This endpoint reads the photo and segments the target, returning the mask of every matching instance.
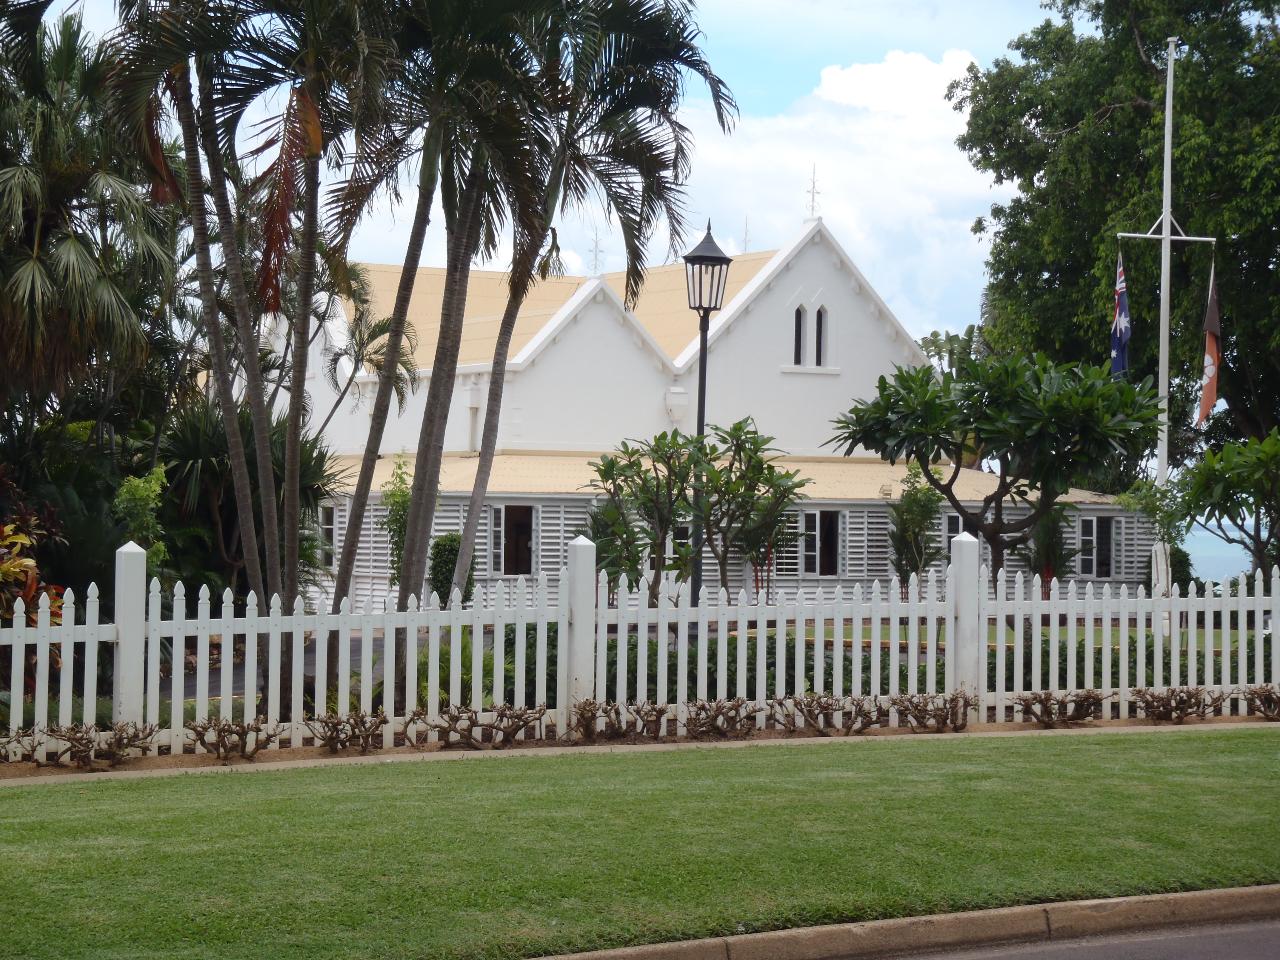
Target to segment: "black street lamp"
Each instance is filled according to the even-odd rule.
[[[730,259],[713,240],[709,220],[706,234],[699,244],[685,255],[689,308],[699,314],[699,371],[697,417],[697,435],[700,439],[705,433],[705,411],[708,331],[710,314],[722,308]],[[695,510],[693,538],[694,565],[692,579],[692,604],[698,606],[702,583],[702,555],[704,535],[701,519],[701,477],[695,479]]]

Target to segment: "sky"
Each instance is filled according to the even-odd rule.
[[[1053,15],[1031,0],[701,0],[697,9],[707,58],[735,94],[741,112],[731,135],[717,129],[705,89],[691,82],[682,118],[696,138],[691,176],[686,188],[689,231],[676,247],[677,254],[695,243],[707,219],[726,253],[775,249],[797,237],[810,213],[810,187],[816,184],[813,206],[906,328],[917,337],[937,329],[961,329],[977,320],[987,244],[971,233],[972,221],[1009,196],[1008,187],[994,188],[989,177],[974,170],[955,143],[966,121],[945,99],[946,86],[974,62],[984,67],[1006,53],[1009,41]],[[601,210],[592,206],[562,220],[557,229],[567,270],[582,275],[623,269],[622,241]],[[399,264],[408,234],[413,186],[409,183],[404,205],[398,210],[383,201],[367,216],[352,240],[352,259]],[[1199,573],[1217,578],[1240,571],[1239,553],[1206,535],[1191,540]],[[95,33],[115,24],[112,0],[61,0],[54,7],[78,6]],[[433,227],[425,244],[423,264],[444,265],[444,230]],[[650,263],[664,262],[671,254],[666,232],[651,245]],[[508,265],[501,250],[489,267],[501,269]]]
[[[984,243],[969,232],[972,221],[1007,195],[974,170],[954,143],[965,121],[944,99],[945,87],[973,61],[986,65],[1004,52],[1008,41],[1049,15],[1033,0],[960,3],[928,0],[703,0],[697,10],[706,54],[737,97],[741,114],[731,135],[723,135],[715,125],[705,87],[690,83],[683,118],[695,135],[695,149],[687,196],[689,231],[676,245],[676,254],[691,246],[708,218],[722,247],[729,253],[779,248],[798,235],[809,212],[809,187],[815,182],[814,212],[822,217],[909,331],[918,336],[942,328],[962,328],[976,320],[983,279]],[[600,208],[592,206],[564,219],[558,232],[567,268],[574,273],[620,270],[624,267],[621,239]],[[354,235],[352,257],[359,260],[399,263],[406,240],[412,208],[412,183],[401,208],[378,204]],[[59,0],[54,9],[78,6],[95,33],[115,24],[112,0]],[[444,264],[443,229],[431,230],[423,263]],[[650,250],[651,263],[665,262],[672,249],[665,229]],[[506,267],[502,251],[488,267]]]

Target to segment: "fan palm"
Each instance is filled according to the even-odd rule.
[[[0,365],[5,371],[0,412],[20,394],[26,394],[35,410],[46,395],[64,393],[93,366],[111,365],[118,369],[139,359],[145,347],[139,277],[163,281],[173,270],[168,220],[146,202],[146,174],[124,146],[122,130],[108,117],[110,54],[88,37],[78,16],[68,15],[50,23],[11,17],[0,20]]]
[[[346,532],[335,578],[334,605],[348,592],[368,499],[395,388],[390,372],[399,368],[407,316],[432,207],[438,190],[445,213],[449,250],[438,357],[434,364],[424,433],[437,434],[442,423],[431,418],[447,411],[466,285],[465,273],[477,248],[493,248],[502,197],[530,181],[529,168],[534,162],[528,131],[535,114],[510,93],[529,75],[517,17],[551,6],[549,1],[532,3],[509,0],[415,0],[402,6],[406,18],[397,26],[401,64],[389,87],[390,110],[385,124],[365,131],[348,180],[330,201],[331,220],[339,235],[349,236],[362,212],[381,190],[399,196],[400,177],[411,162],[418,162],[417,197],[394,306],[388,320],[383,371],[370,412],[370,430],[349,506]],[[526,186],[517,204],[519,222],[526,225],[533,218],[535,191]],[[419,520],[425,503],[421,487],[414,496]],[[425,541],[420,552],[416,566],[425,572]],[[414,473],[424,484],[428,471],[421,468]],[[447,363],[451,344],[455,344],[453,365]]]
[[[660,219],[666,219],[672,249],[678,245],[683,227],[683,182],[687,172],[690,134],[677,117],[687,74],[700,78],[708,87],[721,129],[728,130],[736,106],[724,82],[712,71],[697,43],[698,30],[686,8],[649,0],[572,0],[536,23],[530,37],[537,59],[534,80],[541,107],[549,113],[548,136],[541,146],[548,158],[541,183],[541,215],[538,229],[522,241],[516,237],[508,298],[495,343],[481,446],[455,574],[455,585],[469,569],[496,447],[507,360],[514,327],[524,299],[539,275],[545,276],[557,258],[552,224],[558,211],[584,204],[594,190],[620,225],[627,257],[626,298],[633,304],[642,283],[648,242]]]

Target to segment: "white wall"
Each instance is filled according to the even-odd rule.
[[[780,253],[713,322],[708,358],[707,422],[724,425],[749,415],[785,451],[797,454],[830,454],[831,420],[855,399],[873,396],[877,378],[897,365],[920,362],[918,351],[818,221],[810,222],[796,244]],[[588,283],[552,323],[540,348],[525,351],[529,358],[509,365],[499,435],[499,449],[598,451],[611,449],[624,439],[646,437],[675,425],[688,432],[695,430],[698,375],[696,349],[680,358],[680,369],[662,356],[626,313],[617,297],[601,283]],[[478,447],[488,383],[488,368],[476,365],[459,369],[445,441],[446,451],[469,451]],[[375,383],[366,378],[331,422],[326,438],[338,454],[362,453]],[[416,450],[429,380],[425,374],[403,413],[392,412],[383,444],[384,455]],[[794,315],[797,305],[807,309],[807,355],[812,363],[815,317],[820,306],[827,314],[823,367],[793,366]],[[321,376],[312,378],[312,423],[320,422],[334,396]],[[670,390],[684,390],[688,402],[674,421],[667,407]],[[696,335],[696,319],[689,313],[690,340]],[[312,368],[318,371],[325,363],[318,350]]]
[[[878,376],[892,372],[894,365],[920,362],[913,342],[888,316],[877,313],[877,300],[847,264],[824,230],[817,230],[754,291],[743,291],[751,298],[713,328],[708,354],[707,423],[725,425],[750,414],[762,432],[775,437],[777,446],[793,454],[833,454],[838,451],[822,445],[831,437],[831,419],[849,408],[853,399],[873,397]],[[795,310],[799,306],[806,310],[805,366],[793,366]],[[820,306],[827,312],[823,367],[813,366],[815,317]],[[677,382],[696,400],[698,377],[696,357]],[[685,429],[695,428],[696,404],[691,402]]]

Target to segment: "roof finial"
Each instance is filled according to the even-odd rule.
[[[808,195],[808,211],[811,218],[816,216],[816,198],[820,192],[816,185],[816,162],[812,168],[810,185],[807,191]]]
[[[593,243],[590,251],[592,256],[592,269],[593,275],[599,275],[600,269],[600,256],[602,252],[599,237],[598,227],[593,227]]]

